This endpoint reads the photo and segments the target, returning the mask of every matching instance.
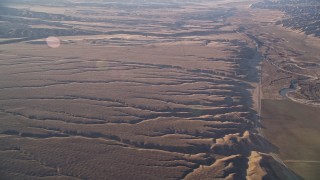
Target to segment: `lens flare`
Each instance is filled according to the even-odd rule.
[[[59,38],[55,37],[50,37],[46,38],[46,42],[47,44],[50,48],[56,48],[60,47],[61,43]]]

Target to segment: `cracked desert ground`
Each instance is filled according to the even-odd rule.
[[[290,54],[294,44],[283,46],[285,39],[305,37],[301,34],[288,36],[294,32],[273,24],[284,15],[279,11],[254,9],[249,6],[256,1],[237,0],[205,1],[190,0],[186,1],[105,1],[57,0],[52,2],[36,1],[11,3],[2,5],[1,25],[13,29],[11,38],[0,38],[0,179],[191,179],[301,179],[299,175],[290,169],[283,158],[292,159],[281,155],[281,142],[273,141],[272,132],[268,131],[268,123],[261,122],[261,104],[272,108],[277,101],[294,103],[280,96],[277,91],[289,82],[279,83],[285,75],[263,60],[267,55],[272,59],[278,59],[280,50]],[[308,56],[319,57],[319,40],[309,36],[305,41],[311,45],[305,48],[313,52]],[[50,48],[45,41],[48,36],[53,36],[60,40],[60,47]],[[314,110],[310,106],[314,119],[320,118],[318,109]],[[298,72],[310,76],[319,69]],[[270,48],[274,43],[284,48]],[[307,57],[295,60],[297,65]],[[307,58],[315,63],[320,59]],[[277,80],[274,86],[267,83]],[[312,140],[317,145],[318,140]]]

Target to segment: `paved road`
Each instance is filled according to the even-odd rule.
[[[262,75],[261,62],[258,67],[259,78],[258,91],[258,101],[257,116],[257,120],[256,127],[255,127],[260,135],[266,139],[266,138],[263,134],[261,127],[261,109],[262,111],[261,102],[261,93]],[[286,165],[277,154],[273,153],[270,153],[271,156],[277,161],[284,166],[287,167]],[[256,54],[255,58],[259,58],[256,60],[262,61],[262,57],[259,52],[259,48],[258,44],[255,40],[251,38],[253,40],[256,42]]]
[[[320,163],[320,161],[304,160],[284,160],[284,162],[289,162],[302,163]]]

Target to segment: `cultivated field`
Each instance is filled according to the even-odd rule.
[[[254,16],[254,21],[261,21],[263,16],[265,20],[264,26],[255,29],[259,31],[260,35],[256,36],[262,44],[261,49],[264,59],[262,62],[262,79],[261,83],[262,87],[262,117],[263,133],[267,139],[271,141],[275,146],[279,148],[279,156],[285,164],[304,179],[318,179],[319,175],[318,171],[319,167],[319,132],[320,112],[319,108],[320,92],[320,83],[319,79],[320,69],[319,62],[320,64],[320,39],[316,37],[319,32],[319,28],[315,31],[311,30],[312,24],[310,21],[315,22],[319,21],[318,17],[304,14],[302,18],[293,12],[303,13],[303,9],[307,8],[306,4],[318,7],[320,2],[313,1],[311,2],[302,0],[295,3],[289,1],[282,0],[276,5],[270,2],[271,7],[266,11],[262,9],[255,8],[261,16]],[[285,21],[281,18],[275,18],[276,23],[270,23],[270,19],[275,16],[284,17]],[[273,26],[279,23],[295,29],[286,28],[281,25]],[[282,9],[283,12],[269,10],[271,9]],[[309,13],[315,13],[310,9]],[[316,35],[305,35],[314,33]],[[290,13],[281,14],[288,11]],[[306,25],[310,22],[310,26]],[[313,21],[314,17],[317,20]]]
[[[262,103],[263,108],[262,117],[263,117],[262,122],[265,128],[264,132],[267,138],[272,140],[273,143],[280,148],[279,154],[282,160],[293,170],[306,179],[318,179],[319,175],[320,159],[319,153],[320,147],[319,133],[320,127],[319,122],[320,112],[318,108],[314,108],[294,102],[286,100],[263,100]]]

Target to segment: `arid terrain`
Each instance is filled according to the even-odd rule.
[[[291,14],[280,8],[270,7],[253,0],[183,0],[179,1],[165,0],[97,0],[93,1],[75,0],[56,0],[50,1],[30,0],[18,1],[1,1],[0,7],[0,179],[222,179],[313,179],[318,176],[316,170],[319,165],[319,120],[320,115],[319,106],[320,40],[315,33],[308,33],[303,30],[299,31],[282,23]]]
[[[320,158],[318,153],[320,149],[320,144],[319,140],[320,132],[320,81],[319,77],[320,73],[320,44],[319,35],[320,31],[319,22],[319,1],[309,0],[300,0],[296,1],[284,0],[272,2],[264,1],[253,5],[254,9],[259,10],[259,13],[266,12],[270,10],[280,10],[284,15],[273,24],[267,23],[262,28],[258,28],[261,35],[255,36],[263,43],[260,49],[264,58],[262,61],[262,74],[261,85],[262,95],[261,102],[262,106],[261,119],[263,135],[274,145],[279,149],[278,155],[286,165],[288,167],[304,179],[313,180],[319,179]],[[259,16],[255,16],[255,19],[259,20]]]

